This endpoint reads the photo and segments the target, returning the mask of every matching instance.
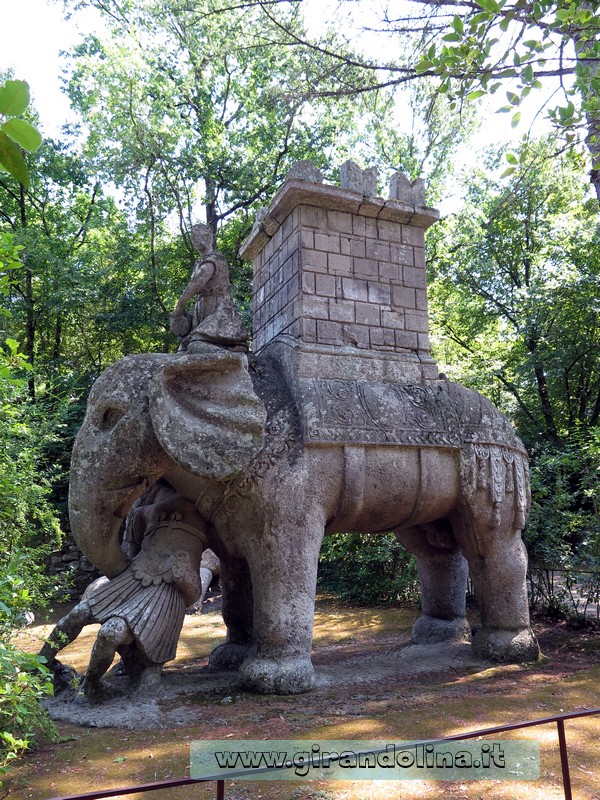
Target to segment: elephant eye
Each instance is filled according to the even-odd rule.
[[[103,431],[108,431],[115,427],[115,425],[121,420],[125,413],[121,410],[113,407],[109,407],[103,413],[98,427]]]

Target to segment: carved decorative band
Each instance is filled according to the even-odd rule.
[[[363,381],[310,379],[301,381],[302,417],[305,444],[392,445],[459,448],[461,444],[459,420],[446,395],[439,387],[413,386],[382,381]]]

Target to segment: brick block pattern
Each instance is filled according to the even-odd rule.
[[[411,352],[428,356],[429,347],[423,227],[307,205],[297,205],[254,261],[254,348],[257,352],[278,334],[287,333],[309,343],[340,346],[345,345],[380,351]]]

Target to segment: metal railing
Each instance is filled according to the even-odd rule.
[[[572,712],[531,720],[499,726],[486,728],[427,741],[432,744],[453,741],[458,741],[483,737],[526,728],[556,723],[557,728],[564,794],[565,800],[573,800],[564,723],[568,720],[600,714],[600,708],[588,710]],[[50,800],[97,800],[119,796],[179,787],[194,784],[204,783],[213,781],[182,778],[161,781],[120,788],[95,791],[82,794],[68,795],[53,798]],[[217,781],[217,800],[225,800],[225,785],[226,775]],[[239,773],[235,776],[240,779]]]
[[[190,778],[181,778],[177,779],[169,779],[126,787],[100,790],[74,795],[66,795],[51,799],[54,800],[99,800],[102,798],[112,798],[122,795],[131,795],[140,793],[180,787],[193,784],[206,783],[213,783],[216,781],[208,780],[198,780]],[[216,800],[225,800],[225,780],[216,780],[217,788]]]

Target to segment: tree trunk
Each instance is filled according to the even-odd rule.
[[[556,444],[560,444],[561,441],[557,431],[550,399],[545,372],[539,363],[534,363],[534,369],[542,413],[546,426],[546,431],[548,435]]]
[[[216,197],[216,189],[214,180],[210,178],[205,178],[206,193],[205,204],[206,219],[207,223],[211,228],[216,237],[217,231],[217,222]]]
[[[61,353],[62,341],[62,323],[60,317],[56,321],[54,338],[53,353],[53,359],[56,363],[60,357]]]

